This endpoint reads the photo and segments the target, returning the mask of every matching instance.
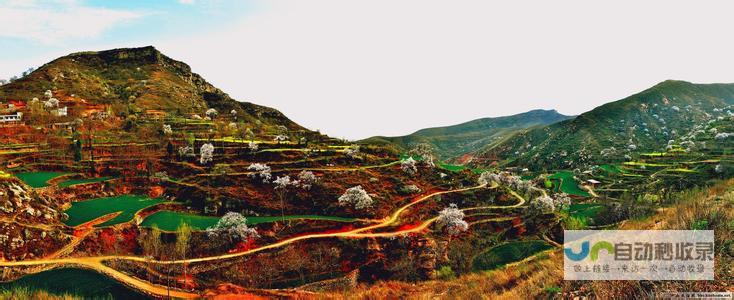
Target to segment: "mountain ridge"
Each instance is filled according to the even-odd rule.
[[[592,164],[601,158],[602,153],[619,153],[618,157],[633,154],[631,150],[657,151],[662,149],[671,141],[680,141],[695,128],[705,128],[705,123],[715,118],[728,116],[725,112],[734,102],[734,84],[719,83],[707,84],[699,84],[677,80],[666,80],[640,92],[618,100],[601,105],[574,118],[539,128],[517,133],[503,143],[493,145],[476,153],[474,163],[481,165],[492,163],[511,166],[527,166],[533,168],[566,168]]]
[[[501,139],[516,130],[526,129],[534,126],[550,124],[573,117],[560,114],[554,109],[548,110],[536,109],[526,112],[508,116],[481,118],[453,125],[420,129],[409,135],[388,137],[384,136],[376,136],[365,139],[359,142],[366,143],[389,144],[405,150],[419,143],[427,143],[431,145],[441,159],[454,159]]]

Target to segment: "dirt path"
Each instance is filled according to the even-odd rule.
[[[107,275],[131,287],[152,295],[167,296],[169,292],[172,297],[183,298],[197,298],[198,294],[172,289],[151,283],[123,273],[105,265],[104,262],[110,260],[119,260],[166,265],[215,261],[220,260],[235,258],[267,250],[282,247],[299,241],[311,239],[340,237],[351,238],[388,237],[423,231],[436,221],[438,217],[431,218],[412,228],[397,231],[373,233],[363,233],[367,231],[387,227],[396,223],[403,212],[413,206],[436,196],[444,194],[469,191],[486,187],[486,184],[477,186],[453,190],[434,192],[421,197],[401,207],[377,224],[343,232],[311,234],[289,238],[278,242],[245,251],[206,257],[164,261],[156,260],[149,260],[142,257],[113,255],[109,256],[60,258],[8,262],[0,260],[0,266],[5,267],[42,265],[73,265],[91,269]],[[520,201],[516,204],[508,206],[492,206],[477,208],[468,208],[463,210],[485,209],[494,208],[507,209],[520,206],[527,201],[513,190],[508,191]],[[496,183],[489,188],[497,188]]]

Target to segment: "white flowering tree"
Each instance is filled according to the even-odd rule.
[[[164,124],[162,129],[164,134],[164,135],[169,136],[173,134],[173,133],[171,125]]]
[[[338,198],[338,204],[341,206],[352,206],[356,209],[361,210],[372,206],[373,200],[365,190],[360,186],[356,186],[350,188],[345,191],[345,193]]]
[[[230,113],[232,116],[236,116],[237,115],[237,111],[233,109],[230,111]]]
[[[294,186],[298,186],[299,182],[296,180],[292,180],[288,175],[282,177],[278,176],[273,182],[274,186],[275,184],[274,190],[280,201],[282,221],[285,221],[284,214],[284,200],[287,194],[290,187]]]
[[[529,207],[532,213],[549,213],[557,211],[568,208],[571,204],[571,200],[569,196],[564,193],[559,193],[561,194],[556,194],[552,197],[545,195],[536,198],[530,203]]]
[[[275,135],[274,141],[275,141],[279,144],[288,140],[289,139],[287,135],[277,135],[276,137]]]
[[[195,156],[193,147],[187,146],[181,146],[183,147],[179,147],[178,150],[179,155],[183,158],[188,157]]]
[[[264,183],[269,183],[272,177],[271,170],[271,168],[265,164],[259,163],[251,163],[253,164],[249,165],[247,169],[252,172],[249,176],[253,179],[257,179],[259,178]]]
[[[313,172],[305,170],[302,170],[298,175],[298,180],[300,183],[300,185],[303,189],[307,190],[311,190],[312,186],[318,184],[319,180],[319,179]]]
[[[416,161],[412,158],[414,157],[410,157],[401,161],[401,170],[406,173],[410,175],[414,175],[418,172],[416,164]]]
[[[211,119],[215,119],[218,115],[218,111],[212,107],[205,112],[205,115]]]
[[[51,98],[43,103],[46,108],[54,108],[59,106],[59,100],[55,98]]]
[[[355,159],[359,157],[360,151],[360,146],[355,144],[348,147],[344,150],[345,155],[353,159]]]
[[[51,90],[46,90],[44,93],[45,98],[47,99],[51,99],[53,96],[53,94]]]
[[[254,153],[258,151],[259,147],[258,144],[252,141],[248,143],[248,147],[250,151]]]
[[[414,155],[420,157],[425,164],[431,167],[435,167],[435,157],[434,153],[433,148],[430,144],[426,143],[419,143],[414,146],[409,152],[410,155]]]
[[[719,141],[723,141],[732,136],[734,136],[734,134],[725,132],[721,132],[723,133],[718,133],[715,135],[715,139]]]
[[[207,228],[206,232],[208,236],[213,239],[223,239],[232,244],[249,240],[250,239],[258,238],[259,236],[255,228],[248,227],[246,217],[239,213],[233,212],[227,212],[214,226]]]
[[[213,159],[214,146],[210,143],[206,143],[201,146],[200,151],[200,162],[203,166],[204,165],[212,161]]]
[[[449,235],[456,235],[467,230],[469,225],[464,219],[465,215],[461,210],[459,210],[456,204],[451,204],[439,212],[439,216],[437,220],[438,224],[444,227]]]

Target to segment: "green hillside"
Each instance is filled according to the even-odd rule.
[[[481,151],[473,161],[478,164],[498,162],[502,165],[512,165],[529,167],[536,170],[545,169],[565,169],[590,165],[604,161],[629,160],[644,152],[663,151],[669,144],[676,145],[704,132],[710,122],[731,117],[730,105],[734,103],[734,84],[695,84],[687,82],[669,80],[632,96],[600,106],[573,119],[516,133],[501,143],[491,145]]]
[[[373,137],[362,141],[363,143],[392,144],[405,151],[417,143],[427,143],[432,145],[440,159],[450,159],[455,158],[501,141],[506,137],[513,135],[518,130],[550,124],[571,118],[561,114],[554,110],[534,110],[516,115],[492,118],[483,118],[456,125],[423,129],[407,136],[391,137]]]

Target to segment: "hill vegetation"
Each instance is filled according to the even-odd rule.
[[[620,161],[632,159],[637,153],[665,151],[672,141],[677,144],[688,140],[693,136],[700,134],[712,122],[730,117],[732,113],[731,106],[734,102],[734,84],[695,84],[687,82],[670,80],[661,83],[647,90],[623,99],[600,106],[577,117],[547,126],[534,128],[524,131],[519,131],[501,143],[490,145],[477,153],[473,162],[479,165],[497,161],[502,165],[529,167],[536,170],[570,168],[592,165],[603,161],[614,160]]]
[[[47,90],[53,91],[53,96],[63,101],[110,105],[116,114],[132,114],[149,110],[156,110],[179,115],[198,114],[203,117],[206,110],[213,108],[222,113],[237,112],[241,121],[250,122],[258,121],[267,124],[282,125],[294,130],[303,129],[277,110],[247,102],[238,102],[191,70],[187,64],[170,58],[151,46],[137,48],[126,48],[95,52],[79,52],[55,59],[23,77],[10,83],[0,86],[0,99],[11,100],[29,101],[34,98],[41,98]]]
[[[391,144],[402,150],[407,150],[416,144],[426,143],[432,146],[440,159],[459,159],[461,155],[500,143],[520,130],[551,124],[568,119],[573,117],[563,115],[554,110],[533,110],[521,114],[492,118],[484,118],[450,126],[422,129],[410,135],[393,137],[376,136],[360,142],[367,144]]]

